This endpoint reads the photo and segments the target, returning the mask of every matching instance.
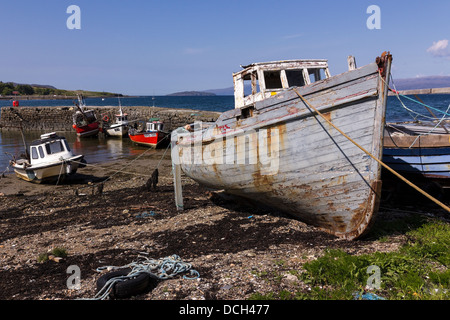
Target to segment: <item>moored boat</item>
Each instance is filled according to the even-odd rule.
[[[128,115],[125,113],[123,113],[122,108],[120,104],[120,99],[119,101],[119,113],[115,115],[115,122],[111,124],[108,124],[105,130],[107,135],[111,136],[115,136],[122,137],[127,135],[128,133],[129,126]],[[103,119],[106,120],[110,120],[108,119]]]
[[[164,123],[160,121],[156,118],[152,118],[147,122],[145,123],[145,127],[143,130],[139,130],[136,128],[131,128],[128,133],[129,137],[133,142],[137,144],[146,146],[156,148],[165,142],[169,143],[168,138],[168,132],[164,131]]]
[[[80,96],[78,96],[78,103],[74,105],[76,105],[78,109],[73,116],[73,123],[72,127],[75,129],[77,136],[82,137],[86,137],[93,136],[98,134],[100,130],[98,121],[94,110],[85,110],[85,104],[83,98]]]
[[[27,157],[16,160],[14,159],[9,162],[18,177],[24,180],[36,183],[40,183],[56,181],[62,181],[66,176],[75,174],[79,168],[85,167],[84,155],[74,155],[71,151],[66,139],[53,132],[41,135],[40,139],[33,141],[26,152]]]
[[[383,162],[396,171],[413,180],[432,181],[436,182],[442,187],[450,187],[450,129],[444,124],[438,125],[434,122],[430,121],[425,121],[413,123],[388,123],[385,129],[383,158]]]
[[[178,171],[182,170],[186,175],[202,185],[270,207],[286,212],[308,223],[337,236],[348,239],[358,238],[368,230],[378,209],[381,190],[381,165],[359,148],[351,140],[355,141],[377,159],[382,158],[384,122],[387,96],[386,79],[389,79],[392,56],[384,52],[376,61],[357,69],[349,64],[349,72],[331,77],[326,60],[290,60],[251,64],[233,75],[235,94],[235,109],[225,112],[213,123],[197,123],[188,128],[181,127],[172,132],[172,157],[177,201]],[[350,139],[341,134],[336,128],[340,128]],[[247,82],[252,90],[245,90]]]

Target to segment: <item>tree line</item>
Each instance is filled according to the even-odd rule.
[[[0,81],[0,95],[2,96],[23,95],[63,95],[76,96],[78,91],[73,91],[53,88],[45,87],[37,87],[26,84],[16,84],[9,82],[4,83]],[[116,96],[119,94],[106,92],[81,91],[84,95],[89,96]],[[123,96],[120,93],[119,96]]]
[[[35,90],[34,89],[31,85],[21,84],[15,84],[11,82],[4,83],[0,81],[0,94],[4,96],[13,95],[14,95],[14,92],[18,92],[19,95],[30,95],[35,94]]]

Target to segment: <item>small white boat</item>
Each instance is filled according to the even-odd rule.
[[[119,100],[119,114],[115,114],[115,123],[112,124],[107,127],[106,130],[107,135],[112,136],[117,136],[122,137],[128,134],[129,123],[127,114],[123,113]],[[108,120],[110,119],[105,119]]]
[[[54,132],[41,135],[40,139],[36,140],[31,143],[27,152],[27,157],[16,160],[14,159],[10,161],[10,165],[13,167],[16,174],[21,179],[32,182],[37,183],[56,181],[62,181],[68,175],[75,174],[78,168],[84,167],[86,162],[83,155],[74,155],[71,151],[69,146],[65,138],[58,135]]]

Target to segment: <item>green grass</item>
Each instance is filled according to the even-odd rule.
[[[450,274],[448,267],[450,260],[450,224],[439,221],[431,221],[423,223],[418,228],[405,232],[408,240],[397,252],[378,252],[361,255],[352,255],[340,250],[327,250],[322,257],[303,265],[303,272],[299,274],[300,281],[307,285],[311,289],[295,292],[273,292],[266,294],[255,293],[249,299],[280,299],[296,299],[339,300],[354,299],[355,293],[364,293],[370,275],[366,272],[369,266],[374,265],[379,267],[381,283],[379,289],[373,289],[369,291],[380,297],[391,300],[396,299],[430,300],[439,299],[446,300],[450,298]]]
[[[57,247],[55,247],[55,248],[48,252],[39,254],[38,258],[38,262],[44,262],[49,260],[49,256],[52,255],[55,257],[59,257],[63,258],[67,257],[67,253],[66,249]]]

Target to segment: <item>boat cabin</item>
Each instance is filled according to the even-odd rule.
[[[263,100],[282,91],[292,87],[304,86],[320,80],[326,79],[330,77],[327,60],[316,59],[312,60],[289,60],[260,63],[256,63],[246,66],[241,66],[245,69],[233,74],[234,89],[235,95],[235,108],[242,108],[253,104],[257,101]]]
[[[164,124],[161,122],[157,120],[152,120],[151,118],[150,122],[147,122],[146,127],[147,131],[162,131],[164,127]]]
[[[116,123],[120,123],[120,124],[128,122],[128,115],[126,114],[117,114],[116,117]]]
[[[46,163],[51,162],[57,162],[61,157],[68,158],[72,156],[71,151],[66,139],[63,137],[59,136],[54,132],[51,133],[43,134],[40,139],[33,141],[30,145],[30,163],[33,165]]]
[[[96,115],[94,110],[93,110],[82,111],[84,112],[77,111],[73,116],[73,120],[74,124],[78,126],[78,127],[82,127],[87,125],[91,123],[96,121],[97,119]]]

